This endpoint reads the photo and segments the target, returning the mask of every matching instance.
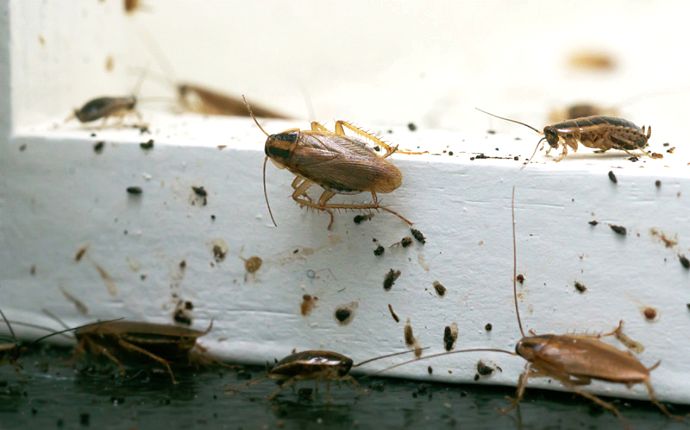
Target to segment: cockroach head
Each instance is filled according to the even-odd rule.
[[[352,359],[348,358],[344,359],[338,366],[338,374],[341,378],[342,377],[346,376],[350,371],[353,365],[353,363]]]
[[[559,145],[559,138],[558,133],[555,127],[550,126],[546,126],[543,131],[545,138],[550,146],[555,149],[557,149]]]
[[[265,146],[265,154],[274,161],[284,165],[286,160],[290,157],[291,152],[299,137],[299,132],[295,132],[283,133],[271,135],[267,138]]]
[[[515,348],[515,352],[526,360],[531,362],[539,352],[548,340],[543,337],[545,336],[527,336],[529,337],[524,337],[518,341]]]

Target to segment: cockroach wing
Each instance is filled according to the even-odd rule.
[[[350,150],[356,146],[351,146],[339,153],[310,147],[299,147],[291,156],[289,166],[290,170],[320,185],[324,188],[339,193],[356,193],[364,191],[370,191],[386,193],[394,190],[399,187],[402,182],[402,176],[399,170],[391,163],[375,155],[368,154],[364,156],[360,153]]]
[[[548,341],[536,352],[534,362],[538,367],[540,362],[545,362],[547,366],[560,369],[565,373],[571,376],[590,378],[612,382],[629,383],[641,382],[649,378],[649,370],[630,353],[618,349],[595,338],[585,336],[567,335],[552,335]]]

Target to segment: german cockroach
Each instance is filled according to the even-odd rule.
[[[189,83],[177,83],[175,86],[177,91],[179,103],[187,110],[196,113],[208,115],[243,116],[247,116],[247,111],[243,102],[240,98],[225,94],[215,90],[200,85]],[[255,105],[253,108],[256,115],[263,118],[286,119],[291,119],[287,115],[277,112],[269,108]]]
[[[141,115],[135,110],[137,103],[137,99],[135,96],[115,97],[105,96],[92,99],[87,102],[80,108],[73,111],[73,116],[83,123],[87,123],[102,119],[102,125],[106,124],[108,118],[113,117],[119,117],[121,122],[127,114],[134,114],[141,120]]]
[[[268,372],[266,376],[270,379],[277,381],[280,387],[267,398],[273,399],[285,388],[303,380],[324,381],[328,384],[332,381],[349,382],[355,387],[359,386],[354,377],[349,374],[352,369],[379,360],[411,353],[407,351],[388,354],[368,359],[353,365],[353,359],[337,352],[322,350],[308,350],[291,354],[278,361]],[[260,381],[260,379],[251,382],[252,384]],[[236,391],[232,389],[228,391]]]
[[[472,348],[434,354],[425,356],[421,360],[453,354],[473,352],[498,352],[521,357],[527,361],[524,371],[518,379],[516,397],[507,411],[517,406],[522,399],[529,379],[537,377],[546,377],[560,382],[563,386],[621,417],[620,412],[612,403],[603,400],[580,387],[590,384],[592,380],[623,384],[630,386],[640,383],[645,385],[650,400],[667,416],[676,418],[656,397],[650,379],[650,372],[660,365],[660,361],[650,367],[646,367],[629,351],[620,350],[600,340],[602,337],[613,336],[620,338],[623,325],[622,320],[616,329],[610,332],[596,335],[580,334],[550,334],[536,335],[530,329],[530,335],[525,335],[520,317],[517,290],[517,248],[515,234],[515,190],[513,187],[512,208],[513,262],[513,297],[518,326],[522,337],[517,343],[514,352],[495,348]],[[385,371],[420,359],[401,363],[383,370]]]
[[[212,322],[205,331],[201,331],[183,327],[144,322],[120,321],[115,321],[84,327],[74,331],[78,342],[76,349],[77,354],[87,352],[96,356],[102,355],[117,365],[121,373],[125,373],[121,359],[134,358],[152,360],[165,368],[173,383],[177,383],[171,367],[172,364],[188,365],[197,363],[214,362],[210,358],[205,356],[201,347],[196,343],[197,339],[207,334],[212,328]]]
[[[293,192],[291,197],[298,205],[329,213],[330,218],[328,229],[332,226],[334,219],[333,210],[360,210],[364,211],[383,210],[396,216],[408,224],[413,224],[397,212],[379,204],[377,193],[390,193],[402,185],[402,175],[396,166],[385,159],[397,151],[397,147],[391,147],[380,139],[344,121],[336,121],[334,133],[315,121],[311,123],[311,130],[290,129],[277,134],[269,135],[259,123],[245,99],[246,106],[255,123],[267,137],[265,145],[265,158],[263,168],[263,182],[266,201],[272,221],[277,226],[268,202],[265,179],[266,165],[269,158],[280,168],[286,168],[296,176],[292,183]],[[360,204],[328,203],[337,194],[356,194],[362,192],[371,192],[372,202]],[[345,134],[345,128],[354,133],[359,137],[367,139],[385,150],[385,154],[381,157],[363,141]],[[314,183],[325,189],[316,203],[306,192]]]
[[[53,331],[48,328],[31,324],[20,324],[30,327],[37,328],[43,330],[51,331],[52,332],[27,343],[19,341],[15,334],[12,326],[2,310],[0,310],[0,315],[8,328],[11,338],[6,341],[0,340],[0,364],[6,361],[13,365],[17,369],[22,368],[18,361],[22,353],[46,339],[55,336],[78,330],[83,329],[101,324],[112,322],[117,320],[90,323],[75,327],[68,327],[63,330]]]
[[[568,155],[568,146],[576,153],[579,143],[602,152],[612,149],[621,150],[631,155],[635,155],[629,151],[642,150],[645,155],[650,155],[643,149],[648,146],[648,141],[651,135],[651,127],[644,126],[641,128],[628,120],[607,116],[591,116],[568,120],[547,126],[541,131],[525,123],[503,117],[482,110],[476,109],[486,114],[510,122],[525,126],[544,136],[537,144],[533,153],[526,164],[532,160],[542,142],[546,141],[549,145],[547,153],[552,149],[556,149],[562,144],[562,153],[555,161],[560,161]]]

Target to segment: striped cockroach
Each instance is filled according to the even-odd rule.
[[[173,383],[177,383],[170,364],[177,364],[186,365],[206,360],[214,362],[198,352],[205,352],[196,342],[198,338],[207,334],[212,328],[212,322],[205,331],[201,331],[183,327],[144,322],[122,321],[114,321],[78,329],[74,332],[78,342],[76,349],[77,354],[87,351],[94,355],[102,355],[116,364],[123,374],[124,366],[119,358],[145,358],[156,362],[163,366],[170,376]]]
[[[391,147],[380,139],[344,121],[335,121],[335,132],[330,131],[316,121],[311,122],[311,130],[291,129],[272,135],[268,134],[259,123],[245,99],[246,106],[255,123],[266,136],[263,176],[264,194],[272,221],[277,226],[268,202],[265,179],[266,165],[269,157],[278,168],[286,168],[296,176],[292,183],[293,192],[291,197],[298,205],[326,212],[331,216],[328,226],[329,231],[334,221],[333,210],[383,210],[396,216],[411,226],[412,222],[394,210],[380,205],[377,193],[390,193],[402,185],[402,174],[397,167],[385,158],[397,151],[397,147]],[[328,203],[337,194],[355,194],[366,191],[371,193],[372,202],[360,204]],[[384,155],[380,156],[363,141],[346,135],[344,128],[384,149]],[[324,190],[316,203],[306,192],[314,184],[320,185]]]
[[[544,136],[538,142],[533,153],[526,164],[532,160],[542,142],[546,141],[549,145],[547,153],[553,148],[557,149],[562,144],[562,153],[555,161],[560,161],[568,155],[568,146],[576,153],[579,143],[602,152],[612,149],[621,150],[634,156],[630,151],[641,150],[647,155],[649,154],[643,149],[648,145],[648,141],[651,135],[651,127],[639,127],[630,121],[620,118],[596,115],[572,119],[546,126],[541,131],[525,123],[493,114],[482,110],[476,109],[486,114],[510,122],[525,126]]]
[[[145,77],[145,73],[140,77],[131,96],[104,96],[95,98],[88,101],[80,108],[75,110],[66,120],[67,121],[73,118],[77,118],[81,123],[87,123],[95,121],[99,119],[103,120],[101,126],[105,126],[108,118],[115,117],[119,118],[121,124],[126,115],[132,114],[136,116],[140,122],[143,116],[135,109],[139,101],[137,95]]]
[[[665,406],[657,400],[650,379],[650,372],[659,366],[660,362],[648,367],[644,366],[631,352],[618,349],[600,340],[602,337],[611,336],[622,337],[622,320],[614,331],[597,335],[579,334],[535,334],[530,329],[530,335],[525,335],[519,312],[517,289],[517,248],[515,234],[515,191],[513,187],[512,202],[513,267],[513,298],[518,325],[522,338],[517,342],[514,352],[496,348],[472,348],[434,354],[416,360],[412,360],[384,369],[384,371],[412,362],[453,354],[473,352],[497,352],[521,357],[527,361],[525,369],[518,379],[516,397],[506,411],[518,405],[522,399],[529,379],[537,377],[548,377],[560,382],[563,386],[621,417],[620,411],[612,404],[579,387],[590,384],[592,380],[623,384],[630,386],[640,383],[645,385],[649,398],[666,416],[680,418],[671,414]]]
[[[290,354],[277,362],[267,373],[267,378],[277,381],[280,387],[270,395],[269,399],[275,398],[283,389],[292,385],[299,381],[310,380],[317,381],[326,381],[328,385],[331,381],[348,382],[357,387],[357,381],[349,374],[352,369],[379,360],[409,353],[412,351],[403,351],[379,356],[354,364],[352,359],[340,353],[324,350],[307,350]],[[261,381],[263,379],[257,379],[249,383],[253,384]],[[237,391],[231,388],[227,391]],[[423,350],[428,348],[420,348]]]
[[[108,118],[113,117],[118,117],[121,121],[127,114],[135,114],[140,121],[142,118],[138,111],[136,111],[137,99],[135,95],[122,97],[110,96],[99,97],[92,99],[87,102],[80,108],[74,110],[73,114],[68,119],[75,117],[82,123],[87,123],[95,121],[99,119],[103,119],[102,126],[106,123]]]

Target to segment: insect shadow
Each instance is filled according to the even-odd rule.
[[[407,224],[412,226],[412,222],[397,212],[379,204],[377,193],[390,193],[402,185],[402,174],[398,168],[386,158],[397,151],[397,147],[391,147],[380,139],[345,121],[335,121],[335,132],[330,131],[316,121],[311,122],[311,130],[291,129],[272,135],[265,131],[256,118],[245,98],[246,107],[259,129],[267,136],[263,169],[263,180],[264,194],[272,222],[277,226],[268,202],[266,186],[266,165],[269,158],[279,168],[286,168],[296,176],[292,183],[293,192],[291,197],[301,207],[305,207],[328,213],[330,217],[328,229],[332,227],[335,210],[386,211],[396,216]],[[328,203],[337,194],[357,194],[363,192],[371,192],[372,202],[360,204]],[[363,141],[345,134],[345,128],[354,133],[359,137],[367,139],[385,151],[381,157]],[[325,189],[316,203],[306,192],[315,183]]]
[[[525,123],[493,114],[477,108],[481,112],[499,119],[525,126],[544,136],[538,142],[531,156],[522,168],[529,164],[538,150],[541,143],[545,141],[550,145],[546,154],[562,145],[562,151],[556,162],[560,161],[567,156],[569,146],[575,153],[578,148],[578,143],[588,147],[593,148],[602,153],[611,149],[621,150],[632,156],[636,156],[631,151],[640,150],[646,155],[651,155],[643,149],[648,146],[648,141],[651,135],[651,127],[644,126],[641,128],[627,120],[614,117],[597,115],[572,119],[546,126],[541,131]]]
[[[507,412],[516,407],[522,399],[530,378],[544,377],[554,379],[573,392],[592,401],[622,419],[618,409],[611,403],[603,400],[580,387],[590,384],[592,380],[623,384],[630,386],[640,383],[646,387],[649,399],[653,403],[667,416],[677,419],[683,418],[671,414],[665,406],[657,400],[650,380],[652,371],[659,366],[660,362],[646,368],[630,351],[621,350],[601,341],[602,337],[613,336],[618,337],[622,328],[622,320],[616,329],[608,333],[595,335],[583,334],[547,334],[539,335],[530,330],[530,335],[525,334],[520,316],[517,295],[517,250],[515,228],[515,189],[513,186],[512,201],[513,278],[513,298],[518,325],[522,338],[516,343],[515,352],[496,348],[471,348],[434,354],[397,364],[379,372],[384,372],[409,363],[454,354],[476,352],[497,352],[520,357],[527,361],[525,368],[518,379],[516,397],[510,406],[502,411]]]
[[[277,362],[272,368],[268,370],[266,376],[262,378],[257,378],[243,385],[246,387],[261,382],[267,378],[276,381],[279,385],[278,389],[268,396],[269,401],[274,399],[282,390],[295,384],[300,381],[310,380],[315,382],[326,381],[328,393],[330,389],[330,382],[348,382],[355,388],[359,388],[359,384],[350,373],[351,369],[379,360],[413,352],[408,350],[379,356],[354,364],[351,358],[336,352],[324,350],[307,350],[290,354]],[[225,392],[233,393],[240,390],[229,385]],[[429,348],[419,348],[424,350]]]

